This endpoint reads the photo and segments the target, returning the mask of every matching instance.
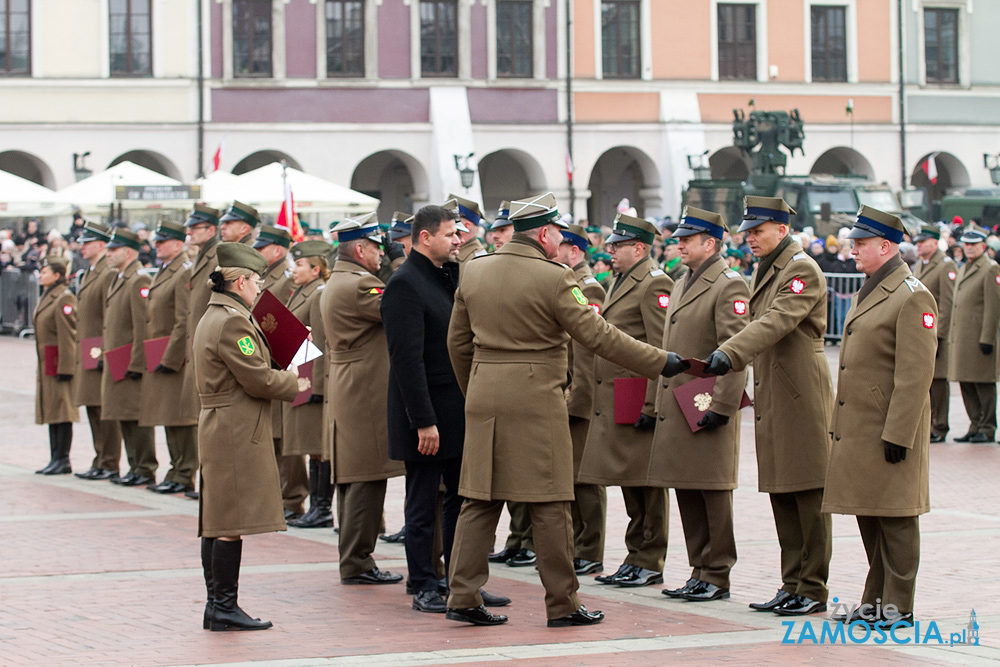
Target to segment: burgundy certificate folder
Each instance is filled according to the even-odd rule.
[[[648,380],[643,377],[637,378],[614,378],[614,415],[616,424],[633,424],[639,419],[645,400]]]
[[[293,357],[308,337],[310,331],[269,291],[265,290],[261,294],[257,304],[253,309],[253,315],[260,326],[270,348],[272,358],[280,368],[286,368],[292,361]]]
[[[705,412],[709,410],[717,378],[710,376],[689,381],[673,389],[673,393],[686,420],[692,432],[696,432],[702,429],[698,424]],[[752,405],[749,397],[744,390],[739,409]]]
[[[81,351],[81,367],[85,370],[96,370],[98,362],[102,359],[102,352],[103,340],[101,336],[80,339]]]
[[[170,340],[170,336],[165,336],[152,339],[148,339],[144,341],[144,348],[146,363],[146,369],[148,373],[153,373],[155,368],[160,364],[168,344]]]
[[[131,362],[132,348],[132,344],[130,343],[110,350],[108,350],[104,353],[104,357],[113,381],[118,382],[124,379],[126,373]]]

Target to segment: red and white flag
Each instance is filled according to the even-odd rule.
[[[572,182],[574,175],[574,169],[573,160],[571,155],[567,149],[565,154],[565,158],[567,175],[569,181]]]
[[[213,167],[213,172],[218,171],[220,168],[223,148],[224,148],[224,140],[218,146],[214,154],[212,159]]]
[[[294,199],[290,183],[285,182],[284,200],[276,220],[275,226],[287,229],[292,237],[293,241],[297,243],[305,239],[305,235],[297,215],[294,209]]]
[[[936,163],[936,155],[939,153],[933,153],[922,163],[921,167],[931,184],[936,185],[938,178],[938,171]]]

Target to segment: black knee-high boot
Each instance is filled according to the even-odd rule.
[[[331,463],[310,459],[310,480],[311,492],[310,508],[308,512],[297,520],[289,521],[290,526],[302,528],[328,528],[333,526],[333,516],[331,511],[333,496],[333,486],[330,480],[331,470]]]
[[[214,604],[214,583],[212,559],[213,548],[217,538],[207,538],[203,537],[201,541],[201,559],[207,594],[207,599],[204,613],[203,624],[203,629],[208,630],[210,627],[210,621]]]
[[[48,475],[68,474],[72,472],[69,457],[72,441],[72,422],[64,422],[50,425],[50,439],[55,438],[54,464],[48,470],[41,473]]]
[[[58,424],[49,424],[48,426],[50,445],[50,460],[48,464],[34,473],[36,474],[50,474],[48,473],[58,465]]]
[[[210,616],[209,629],[213,631],[236,630],[261,630],[273,627],[271,622],[252,618],[238,606],[238,586],[242,547],[242,540],[231,541],[216,539],[212,552],[212,570],[214,582],[214,604]]]

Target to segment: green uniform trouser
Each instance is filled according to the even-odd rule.
[[[525,503],[507,501],[507,506],[510,517],[509,529],[510,533],[505,544],[505,548],[516,550],[523,549],[534,550],[532,524],[529,511]]]
[[[995,437],[997,426],[997,387],[995,383],[982,383],[960,382],[961,393],[970,422],[969,433],[985,433],[991,440]]]
[[[625,535],[625,541],[628,553],[624,561],[625,564],[656,571],[662,573],[667,549],[668,529],[668,497],[666,489],[657,487],[621,487],[627,513],[630,518]]]
[[[879,598],[882,609],[893,603],[901,614],[912,613],[920,551],[919,516],[899,517],[857,516],[857,521],[869,562],[869,568],[861,603],[875,606]]]
[[[675,489],[676,500],[682,523],[689,560],[692,570],[691,577],[726,589],[730,588],[730,572],[737,559],[733,519],[733,494],[731,490],[701,490]]]
[[[165,476],[165,480],[181,484],[187,487],[194,488],[194,474],[198,468],[197,425],[188,426],[164,426],[171,463],[171,468]]]
[[[97,469],[117,472],[119,468],[122,446],[122,435],[119,421],[102,421],[101,416],[101,406],[87,406],[86,409],[93,438],[95,454],[91,467]]]
[[[337,485],[339,497],[337,508],[339,528],[339,568],[341,579],[358,576],[376,567],[375,562],[371,555],[374,551],[382,522],[384,501],[387,485],[386,480],[344,483]]]
[[[305,513],[305,501],[309,494],[310,485],[305,455],[291,455],[287,456],[282,454],[281,438],[274,438],[275,455],[280,479],[283,503],[284,509],[298,515]]]
[[[832,548],[832,520],[830,514],[821,512],[824,488],[803,491],[769,494],[781,553],[781,572],[783,583],[782,590],[822,602],[827,602],[829,592],[827,586]]]
[[[575,541],[575,557],[589,561],[603,562],[604,556],[607,497],[605,486],[591,484],[574,484],[575,499],[571,506]],[[580,462],[590,425],[588,418],[570,421],[570,431],[574,449],[574,475],[578,474]]]
[[[134,475],[141,476],[154,477],[158,466],[155,450],[155,443],[154,428],[139,426],[137,420],[123,420],[119,422],[130,470]]]

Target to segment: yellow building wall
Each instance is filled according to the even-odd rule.
[[[779,110],[790,111],[797,107],[802,118],[808,124],[821,123],[850,123],[850,117],[845,113],[849,96],[769,95],[755,94],[754,98],[756,108],[762,110]],[[733,110],[738,108],[749,112],[749,95],[727,94],[699,94],[698,99],[702,121],[706,123],[730,123],[733,118]],[[854,123],[887,123],[892,121],[892,96],[862,96],[852,95],[854,102]]]
[[[711,45],[708,39],[711,21],[715,20],[707,2],[684,0],[652,0],[650,8],[652,44],[652,75],[654,79],[709,79],[711,75]]]
[[[655,122],[659,120],[660,108],[660,97],[658,93],[574,93],[575,118],[577,123],[598,122]]]

